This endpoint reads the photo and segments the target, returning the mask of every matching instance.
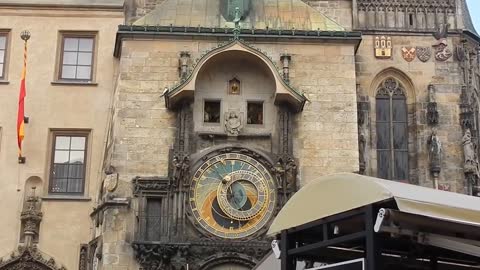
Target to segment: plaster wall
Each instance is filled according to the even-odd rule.
[[[123,23],[123,13],[121,9],[108,11],[94,10],[69,10],[34,8],[23,7],[14,9],[0,8],[0,28],[10,30],[7,61],[8,73],[7,80],[0,82],[0,125],[2,135],[0,139],[0,191],[2,214],[0,221],[0,256],[9,254],[17,247],[20,234],[20,214],[25,194],[25,181],[34,175],[41,179],[36,195],[43,197],[42,208],[44,217],[41,224],[39,248],[68,269],[78,269],[80,243],[88,243],[91,239],[91,223],[89,215],[93,207],[100,181],[105,135],[113,86],[113,80],[117,62],[113,56],[113,42],[117,25]],[[68,129],[86,129],[90,131],[85,195],[81,198],[56,200],[47,194],[48,187],[51,140],[50,130],[55,128]],[[53,84],[60,38],[59,31],[97,31],[96,72],[95,85],[75,85]],[[28,45],[28,63],[26,84],[27,92],[25,111],[31,122],[25,126],[26,136],[23,145],[23,154],[28,161],[22,165],[17,164],[17,154],[16,122],[21,73],[23,62],[23,41],[19,38],[22,30],[28,30],[32,33]]]

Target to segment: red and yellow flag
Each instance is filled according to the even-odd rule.
[[[24,127],[25,123],[24,121],[25,117],[24,110],[24,102],[26,95],[26,89],[25,82],[26,76],[27,54],[27,42],[25,42],[24,53],[24,61],[21,79],[18,110],[17,119],[17,137],[19,152],[19,157],[23,156],[22,155],[22,142],[24,138],[25,134],[24,133]]]

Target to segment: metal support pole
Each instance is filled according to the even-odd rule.
[[[374,209],[372,205],[366,207],[365,221],[366,239],[366,270],[374,270],[381,269],[379,266],[381,257],[380,248],[378,238],[374,230],[375,219],[376,215],[374,212]]]
[[[281,270],[295,270],[294,263],[292,256],[288,254],[288,250],[290,249],[291,244],[288,238],[287,230],[283,230],[281,233],[281,240],[280,244],[281,254]]]

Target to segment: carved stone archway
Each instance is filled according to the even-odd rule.
[[[57,264],[53,258],[47,258],[43,256],[36,246],[28,247],[19,246],[17,251],[12,253],[4,262],[1,258],[0,261],[0,270],[19,270],[23,269],[36,270],[66,270],[66,268],[62,266],[57,266]]]

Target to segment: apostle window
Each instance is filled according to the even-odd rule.
[[[6,62],[8,38],[8,33],[1,33],[0,31],[0,80],[5,80],[6,74],[5,68]]]
[[[406,97],[402,86],[396,79],[390,78],[383,82],[377,92],[376,99],[376,119],[377,141],[377,163],[378,177],[393,180],[408,180],[408,137],[407,110]]]
[[[85,81],[92,81],[93,75],[94,50],[95,48],[95,36],[89,35],[62,35],[62,43],[61,58],[59,72],[59,79],[62,80]]]
[[[49,194],[55,194],[83,195],[84,191],[86,166],[85,167],[88,133],[73,133],[55,132],[53,136],[52,155],[52,160],[50,172]]]
[[[262,125],[263,123],[263,102],[248,102],[247,105],[247,124],[251,124]]]
[[[204,104],[204,123],[220,123],[221,102],[219,101],[205,101]]]

